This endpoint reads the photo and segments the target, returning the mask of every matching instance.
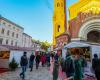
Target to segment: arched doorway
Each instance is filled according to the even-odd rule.
[[[92,42],[100,43],[100,32],[98,31],[90,31],[87,35],[87,41]]]
[[[92,17],[94,18],[90,17],[92,18],[88,20],[87,18],[87,20],[82,23],[84,24],[82,24],[78,34],[78,38],[83,39],[90,42],[100,43],[100,17],[94,17],[96,18]]]

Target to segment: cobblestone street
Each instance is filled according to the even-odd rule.
[[[29,71],[29,68],[26,73],[26,77],[25,80],[52,80],[52,76],[49,72],[47,68],[47,67],[42,68],[44,67],[39,67],[39,68],[37,71],[35,68],[35,66],[32,72]],[[0,80],[22,80],[19,75],[20,71],[20,69],[19,69],[14,72],[7,72],[0,75]]]

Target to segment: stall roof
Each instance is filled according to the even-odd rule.
[[[0,51],[9,51],[9,49],[3,46],[0,46]]]
[[[7,49],[10,51],[10,50],[18,50],[18,51],[32,51],[34,49],[30,47],[30,48],[29,47],[17,47],[18,46],[0,45],[1,47],[0,49],[2,49],[2,50],[4,49],[4,52]],[[3,49],[2,48],[3,48]]]
[[[83,47],[90,47],[90,45],[84,42],[77,41],[75,42],[71,42],[68,44],[63,47],[65,48],[70,48]]]

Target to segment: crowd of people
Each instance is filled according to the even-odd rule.
[[[86,62],[83,56],[78,54],[80,53],[78,51],[77,54],[76,54],[73,56],[72,56],[70,51],[69,50],[66,54],[66,56],[65,60],[60,56],[58,56],[58,59],[56,55],[54,57],[55,61],[54,62],[53,77],[53,80],[57,80],[59,76],[59,68],[61,73],[62,71],[62,76],[60,76],[61,80],[64,80],[64,78],[68,80],[83,80],[84,74],[83,76],[84,67],[86,66]],[[65,77],[63,76],[65,73]]]
[[[22,73],[21,71],[20,76],[23,80],[25,79],[25,73],[28,66],[30,69],[30,73],[33,69],[34,62],[36,65],[36,69],[38,69],[40,63],[40,61],[43,68],[46,64],[49,68],[50,64],[50,54],[40,53],[42,54],[39,53],[35,55],[33,53],[31,54],[29,59],[28,60],[27,54],[28,53],[24,52],[22,58],[21,56],[20,65],[22,69]]]
[[[62,58],[62,56],[56,53],[52,53],[44,54],[46,53],[38,54],[34,55],[33,52],[31,55],[29,60],[28,61],[27,54],[25,51],[22,57],[21,58],[20,64],[22,68],[22,72],[20,73],[20,77],[24,80],[25,78],[25,74],[27,67],[28,65],[29,67],[31,72],[33,69],[33,65],[35,60],[36,68],[37,70],[41,61],[41,63],[42,67],[47,66],[51,72],[53,76],[53,80],[58,80],[59,77],[62,80],[84,80],[84,69],[87,65],[87,62],[83,55],[80,55],[79,51],[77,50],[76,54],[74,54],[74,57],[69,50],[68,50],[66,54],[66,58],[64,58],[66,59]],[[95,54],[93,59],[92,62],[92,68],[94,72],[97,79],[98,80],[100,80],[100,60],[96,54]]]

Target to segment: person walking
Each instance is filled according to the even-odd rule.
[[[40,56],[41,55],[37,54],[35,59],[36,63],[36,69],[38,69],[40,61]]]
[[[82,65],[82,63],[81,62],[79,53],[77,52],[75,55],[74,66],[75,64],[75,71],[74,80],[83,80]]]
[[[29,66],[31,72],[33,69],[34,58],[35,58],[34,54],[32,53],[29,60]]]
[[[46,54],[46,59],[47,67],[50,67],[50,53]]]
[[[41,57],[42,66],[43,68],[46,61],[45,53],[44,55],[43,53]]]
[[[82,72],[84,73],[85,67],[87,67],[87,62],[84,56],[84,55],[81,54],[80,57],[82,68]],[[83,78],[84,78],[84,74],[83,74]]]
[[[74,72],[75,70],[73,58],[72,59],[71,52],[69,50],[67,54],[66,53],[65,66],[65,71],[67,78],[73,78],[74,76]]]
[[[24,52],[22,57],[21,58],[20,64],[22,69],[22,73],[21,71],[20,76],[23,80],[25,79],[25,74],[28,63],[27,54],[28,53]]]
[[[53,80],[57,80],[58,78],[59,65],[57,61],[54,62],[53,71]]]
[[[59,57],[57,53],[54,55],[54,59],[57,63],[59,58]]]
[[[94,54],[94,58],[92,60],[92,67],[95,73],[95,75],[97,79],[98,80],[100,80],[100,60],[97,55],[98,54]]]

